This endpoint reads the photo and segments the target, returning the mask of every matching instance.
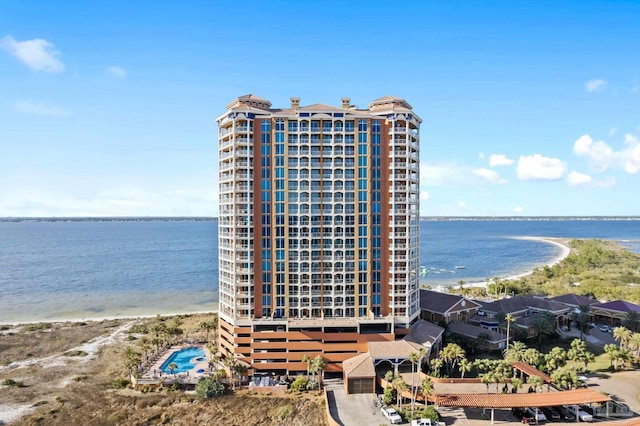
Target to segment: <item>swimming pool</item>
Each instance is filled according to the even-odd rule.
[[[201,348],[194,347],[192,348],[182,349],[171,354],[169,358],[164,362],[160,368],[165,373],[170,374],[172,373],[168,366],[172,363],[177,364],[177,368],[174,371],[174,373],[181,373],[194,369],[195,363],[191,361],[195,358],[205,358],[205,351]]]

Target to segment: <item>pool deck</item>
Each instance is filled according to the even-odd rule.
[[[204,344],[198,343],[183,342],[181,345],[173,345],[162,350],[161,353],[150,357],[142,366],[141,370],[142,376],[136,381],[140,384],[172,384],[177,381],[182,384],[196,384],[200,378],[210,375],[209,362],[211,359],[211,354]],[[196,362],[193,368],[186,372],[173,374],[162,372],[161,367],[175,352],[193,347],[197,347],[205,352],[204,360]],[[197,373],[202,368],[203,372]]]

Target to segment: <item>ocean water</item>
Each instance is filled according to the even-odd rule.
[[[147,315],[210,311],[217,310],[218,267],[217,254],[217,221],[176,221],[106,222],[72,221],[68,222],[0,222],[0,323]],[[421,279],[430,286],[453,285],[460,280],[467,282],[479,281],[496,276],[503,277],[523,273],[553,261],[562,250],[551,244],[512,237],[527,236],[610,239],[620,241],[634,251],[640,252],[640,221],[605,221],[601,220],[553,221],[421,221],[421,265],[430,272]]]

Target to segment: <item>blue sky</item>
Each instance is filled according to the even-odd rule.
[[[389,94],[405,98],[423,120],[421,132],[421,215],[452,215],[640,215],[640,15],[640,2],[624,1],[493,1],[389,2],[385,1],[261,2],[131,2],[33,1],[5,0],[0,3],[0,216],[208,216],[217,214],[217,130],[215,119],[233,98],[250,92],[269,99],[274,106],[288,106],[290,96],[300,96],[302,104],[324,103],[339,106],[341,96],[364,108],[376,98]]]

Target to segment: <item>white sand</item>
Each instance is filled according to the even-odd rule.
[[[525,237],[513,237],[511,238],[524,240],[537,241],[552,244],[562,249],[559,255],[546,264],[548,266],[552,266],[560,262],[564,259],[571,253],[571,248],[565,243],[570,239],[563,238],[541,237],[527,236]],[[504,277],[500,277],[501,280],[514,280],[531,274],[533,270],[522,273]],[[482,282],[466,283],[463,285],[466,287],[482,287],[487,288],[490,283],[486,281],[480,281]]]

